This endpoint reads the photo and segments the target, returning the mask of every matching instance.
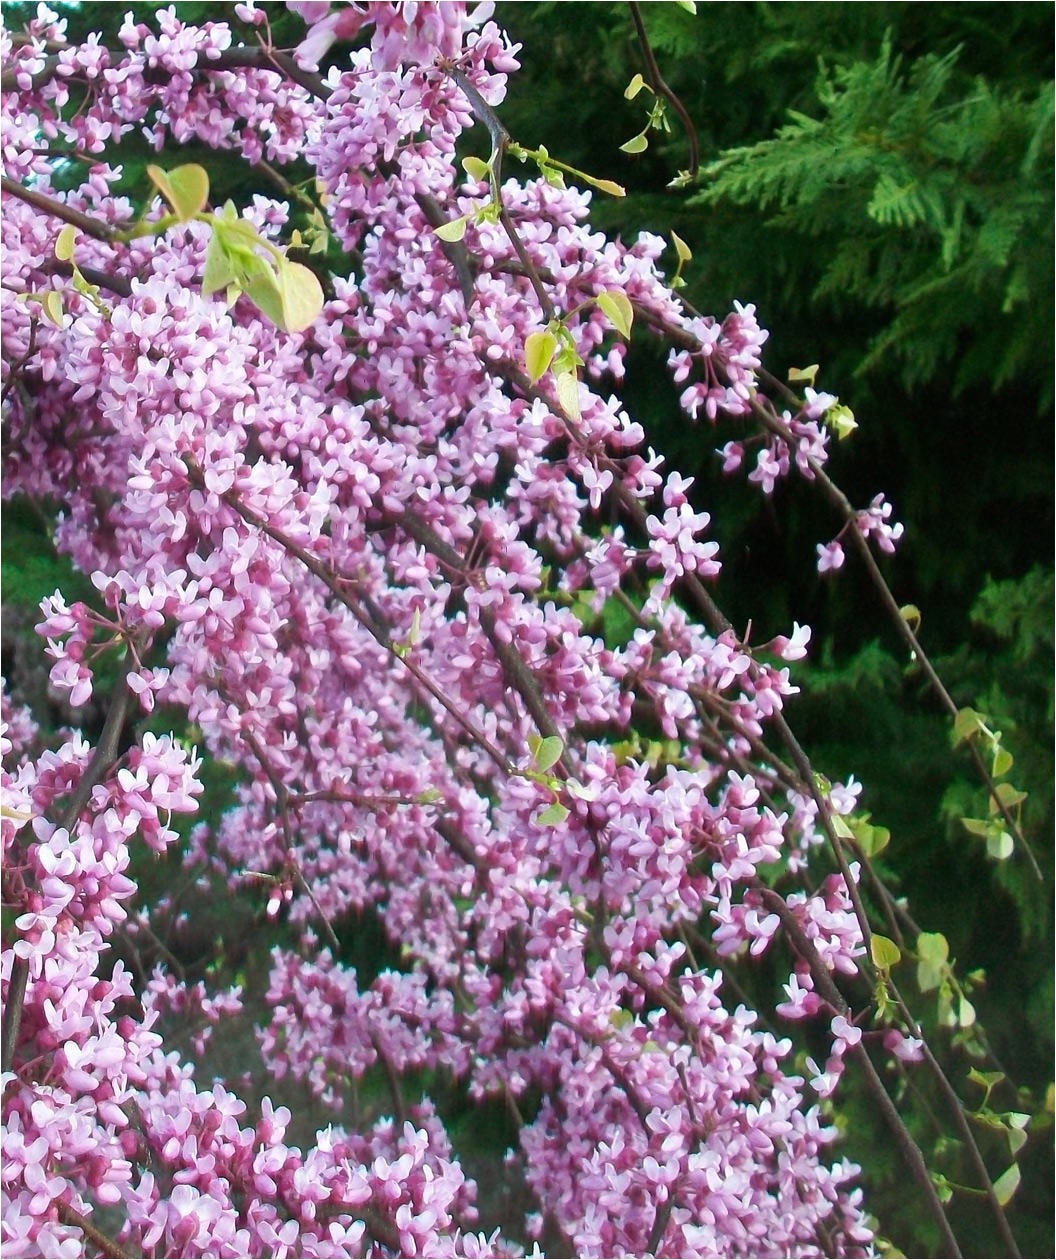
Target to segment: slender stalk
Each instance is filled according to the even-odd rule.
[[[646,33],[639,4],[630,0],[629,7],[646,70],[646,77],[655,94],[665,100],[672,106],[684,128],[689,148],[689,164],[687,172],[690,178],[695,178],[699,170],[699,143],[695,126],[680,99],[663,79]]]

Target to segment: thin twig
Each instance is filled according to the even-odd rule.
[[[33,189],[27,188],[6,176],[0,176],[0,191],[22,201],[31,206],[78,228],[96,240],[113,243],[117,235],[116,230],[97,219]]]
[[[660,70],[646,33],[640,10],[640,5],[634,0],[630,0],[629,5],[643,59],[646,69],[646,76],[655,94],[668,102],[677,114],[685,130],[689,151],[689,164],[687,172],[690,178],[695,178],[699,170],[699,144],[696,129],[682,102],[661,76]]]
[[[117,1260],[134,1260],[133,1254],[125,1250],[115,1241],[91,1223],[87,1218],[67,1203],[60,1201],[53,1202],[59,1218],[64,1224],[80,1229],[87,1240],[99,1250],[102,1256]]]

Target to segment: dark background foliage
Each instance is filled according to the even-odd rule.
[[[861,428],[835,451],[832,474],[858,506],[883,489],[907,529],[898,554],[883,566],[897,598],[923,610],[921,636],[957,702],[985,712],[1016,759],[1011,779],[1028,793],[1022,823],[1047,880],[1040,886],[1019,858],[995,865],[961,820],[986,815],[986,798],[914,664],[905,659],[866,580],[851,561],[835,580],[817,577],[814,550],[838,525],[807,484],[793,481],[764,501],[740,476],[724,480],[714,448],[739,435],[734,427],[686,426],[664,368],[664,348],[634,338],[625,401],[673,465],[697,477],[696,498],[711,514],[725,564],[718,593],[727,614],[758,643],[800,621],[813,626],[811,658],[794,671],[803,689],[789,715],[820,771],[865,782],[863,804],[893,835],[881,869],[924,929],[946,933],[960,973],[984,973],[972,996],[994,1052],[1023,1096],[1006,1084],[1005,1105],[1037,1110],[1051,1078],[1052,1046],[1052,256],[1052,4],[704,4],[694,16],[675,3],[642,5],[642,17],[661,72],[694,123],[702,157],[699,177],[670,188],[688,161],[687,137],[677,117],[636,156],[619,149],[645,126],[649,97],[623,98],[630,76],[644,68],[627,4],[499,3],[497,18],[525,48],[501,117],[515,139],[628,188],[626,199],[594,198],[593,220],[610,233],[677,232],[693,249],[683,293],[698,310],[723,315],[735,300],[754,302],[771,336],[765,356],[770,372],[819,363],[818,385],[851,406]],[[72,597],[85,593],[51,549],[40,505],[4,504],[4,673],[39,710],[46,691],[23,646],[36,600],[60,586]],[[851,1093],[840,1116],[882,1231],[914,1255],[935,1245],[907,1205],[902,1171],[864,1102]],[[1023,1158],[1025,1181],[1013,1204],[1013,1222],[1026,1254],[1051,1255],[1051,1093]],[[219,198],[274,191],[264,176],[192,146],[180,158],[204,162]],[[906,1094],[903,1106],[934,1168],[957,1181],[960,1152],[939,1140],[927,1117],[931,1100]],[[128,8],[149,22],[155,5],[85,5],[67,10],[71,40],[93,29],[112,37]],[[119,152],[130,194],[145,195],[144,165],[156,157],[132,137]],[[971,1039],[936,1033],[959,1084],[972,1064]],[[282,5],[268,8],[278,45],[295,44],[303,27]],[[233,4],[180,4],[186,21],[234,20]],[[969,1239],[976,1225],[970,1196],[956,1196],[954,1212]],[[6,4],[5,21],[15,28],[32,6]],[[980,1224],[972,1254],[992,1254],[992,1241]],[[488,138],[479,129],[466,149],[486,157]],[[227,946],[229,974],[241,965],[241,951]]]

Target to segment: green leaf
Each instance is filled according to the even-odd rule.
[[[967,1028],[972,1026],[976,1021],[977,1016],[974,1006],[966,997],[961,995],[958,1005],[958,1025],[962,1028]]]
[[[614,181],[587,177],[585,181],[592,186],[603,192],[616,197],[622,197],[626,196],[626,189],[621,185]]]
[[[1021,1179],[1020,1169],[1017,1164],[1013,1164],[994,1182],[993,1189],[998,1202],[1002,1207],[1007,1206],[1015,1194]]]
[[[630,154],[637,154],[645,151],[648,147],[648,140],[645,133],[641,133],[623,144],[619,146],[620,151]]]
[[[549,368],[558,347],[558,339],[548,328],[530,333],[525,342],[525,367],[532,384],[536,383]]]
[[[599,295],[597,299],[598,306],[616,329],[626,339],[630,339],[631,331],[634,315],[632,304],[623,292],[618,290],[609,290]]]
[[[678,258],[681,264],[692,260],[692,251],[686,242],[674,232],[672,230],[671,237]]]
[[[981,714],[970,707],[966,707],[959,710],[954,720],[953,735],[954,746],[972,737],[981,731],[986,731],[985,715]]]
[[[488,180],[491,169],[490,164],[474,156],[468,156],[462,160],[462,166],[466,173],[472,180],[479,182]]]
[[[201,288],[203,295],[207,296],[230,285],[236,278],[228,251],[225,247],[222,235],[214,226],[207,249]]]
[[[1014,762],[1012,755],[1004,748],[999,745],[994,748],[992,766],[992,773],[995,778],[1000,778],[1010,770]]]
[[[899,608],[899,613],[901,617],[915,634],[919,628],[922,620],[922,614],[918,606],[910,603]]]
[[[674,0],[678,7],[683,9],[695,17],[697,11],[695,0]]]
[[[1006,782],[995,784],[994,795],[1000,803],[1007,809],[1013,809],[1027,798],[1027,793]],[[991,799],[991,812],[997,812],[998,807],[995,801]]]
[[[533,753],[536,769],[544,773],[555,765],[560,759],[564,750],[563,741],[557,736],[549,736],[539,741]]]
[[[569,815],[569,809],[559,802],[555,802],[536,817],[536,824],[543,826],[552,826],[561,824]]]
[[[39,295],[46,317],[56,326],[60,328],[63,326],[63,304],[62,295],[56,290],[50,290]]]
[[[917,975],[918,986],[923,994],[939,987],[946,973],[949,953],[948,940],[940,933],[920,933],[917,939],[916,950],[918,958]]]
[[[901,952],[897,944],[887,937],[879,934],[873,934],[870,943],[870,952],[873,963],[880,970],[889,970],[901,961]]]
[[[209,188],[209,178],[205,169],[197,164],[186,164],[167,172],[154,165],[147,165],[147,174],[168,202],[177,218],[183,223],[201,212],[208,200]]]
[[[556,385],[559,402],[564,411],[576,422],[580,421],[581,415],[579,400],[579,382],[577,376],[570,371],[557,376]]]
[[[987,855],[997,861],[1007,861],[1012,855],[1015,848],[1014,839],[1007,831],[1002,830],[987,836]]]
[[[321,313],[324,302],[324,295],[318,278],[310,269],[301,264],[283,259],[278,269],[278,283],[282,306],[282,319],[278,326],[289,332],[301,332],[308,328]]]
[[[71,225],[66,225],[60,232],[56,241],[54,253],[57,260],[67,262],[72,261],[77,230]]]
[[[1000,1071],[982,1071],[973,1067],[968,1070],[968,1078],[971,1082],[980,1086],[988,1097],[993,1088],[1005,1080],[1005,1074]]]
[[[985,837],[990,833],[991,827],[990,823],[985,820],[969,818],[962,818],[961,822],[965,829],[971,834],[981,837]]]
[[[852,821],[852,829],[864,856],[868,858],[873,858],[883,851],[890,843],[891,835],[889,829],[878,825],[872,825],[865,819]]]
[[[283,296],[276,274],[263,265],[261,270],[248,279],[244,287],[245,292],[253,302],[270,321],[280,328],[284,326],[284,311]]]
[[[632,100],[639,94],[642,89],[647,87],[643,77],[640,73],[636,73],[624,91],[624,97],[628,100]]]
[[[832,827],[837,837],[841,839],[850,840],[855,839],[855,833],[848,821],[840,815],[833,813],[831,817]]]
[[[824,415],[825,422],[836,434],[838,439],[842,441],[858,428],[853,411],[844,404],[834,404]]]
[[[819,364],[812,364],[805,368],[789,368],[787,375],[787,379],[790,384],[794,384],[803,383],[810,387],[813,387],[819,370]]]
[[[455,243],[461,241],[464,237],[469,216],[465,215],[433,229],[435,235],[444,242]]]

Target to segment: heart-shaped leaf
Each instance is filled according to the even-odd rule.
[[[525,366],[530,380],[534,385],[549,368],[558,345],[557,338],[546,328],[529,334],[525,342]]]
[[[72,261],[77,230],[71,225],[66,225],[60,232],[56,242],[54,253],[57,260],[65,262]]]
[[[281,295],[283,316],[279,326],[290,332],[302,332],[316,320],[323,308],[324,295],[318,278],[307,266],[284,259],[279,267],[278,284]]]
[[[618,290],[610,290],[598,295],[597,303],[610,322],[625,339],[629,339],[634,316],[632,304],[623,292]]]
[[[173,212],[181,222],[187,221],[202,211],[208,199],[209,189],[209,177],[205,169],[197,164],[186,164],[167,172],[154,165],[147,165],[147,174],[168,202]]]
[[[445,242],[454,243],[461,241],[465,235],[468,216],[462,216],[433,229],[436,236]]]

